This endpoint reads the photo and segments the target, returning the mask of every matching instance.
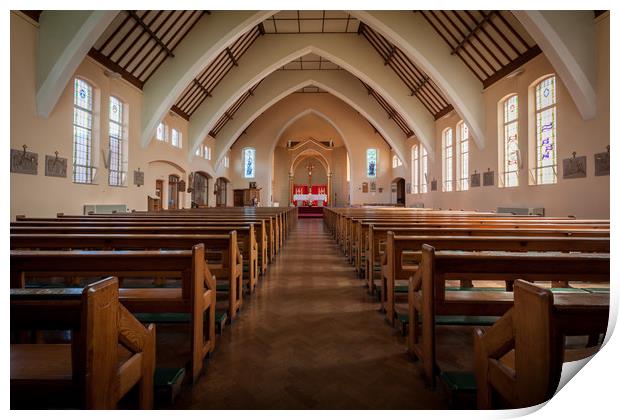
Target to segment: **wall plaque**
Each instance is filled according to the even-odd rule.
[[[372,181],[370,183],[370,192],[376,192],[377,186],[376,187],[376,182]]]
[[[22,150],[11,149],[11,157],[10,168],[11,172],[16,173],[29,174],[33,175],[37,175],[38,169],[38,153],[28,152],[26,147],[28,146],[24,145]]]
[[[45,155],[45,176],[58,177],[67,178],[67,159],[58,157],[58,152],[55,152],[55,156]]]
[[[134,185],[135,185],[139,187],[142,185],[144,185],[144,172],[139,170],[141,169],[139,167],[138,170],[134,170],[134,179],[133,177]]]
[[[473,174],[471,174],[471,187],[480,187],[480,174],[476,172]]]
[[[595,176],[605,176],[610,174],[610,155],[609,146],[607,146],[607,151],[602,153],[594,154],[595,162]]]
[[[494,171],[490,171],[490,168],[488,171],[483,173],[483,186],[493,186],[494,184]]]
[[[186,190],[186,184],[184,180],[180,180],[178,184],[178,188],[179,192],[185,192]]]
[[[368,182],[363,182],[362,185],[362,192],[364,193],[368,193]]]
[[[437,189],[437,180],[435,179],[431,181],[431,191],[436,191]]]
[[[574,151],[572,158],[564,159],[563,162],[563,178],[566,179],[582,178],[586,177],[587,173],[586,162],[587,164],[586,156],[581,156],[577,157]]]

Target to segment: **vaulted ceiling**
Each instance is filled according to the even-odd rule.
[[[411,96],[416,96],[436,120],[454,109],[435,82],[405,53],[372,28],[343,11],[279,11],[240,36],[226,48],[187,85],[171,109],[187,121],[203,102],[208,101],[212,93],[261,35],[338,33],[361,35],[369,42],[385,63],[401,80]],[[538,54],[540,50],[512,14],[506,11],[421,11],[422,15],[451,48],[451,53],[457,55],[486,87]],[[167,59],[174,59],[174,50],[193,27],[208,11],[121,11],[88,54],[141,89],[152,75]],[[283,65],[279,71],[300,70],[343,70],[338,66],[317,54],[308,54]],[[371,95],[406,136],[413,136],[414,132],[394,107],[369,85],[360,81]],[[259,82],[234,102],[210,130],[210,135],[216,137],[258,86]],[[320,90],[303,87],[300,91],[308,93]]]
[[[414,110],[425,111],[436,120],[455,109],[468,121],[477,118],[468,112],[466,101],[469,92],[481,91],[517,69],[542,51],[514,14],[509,11],[416,11],[394,14],[357,11],[282,11],[256,13],[240,12],[238,19],[245,13],[251,25],[240,22],[239,26],[231,26],[223,45],[217,44],[213,54],[197,68],[191,67],[192,77],[182,76],[183,84],[170,90],[177,100],[158,101],[191,123],[199,110],[209,109],[220,85],[237,69],[249,63],[242,58],[250,51],[255,51],[258,39],[264,39],[278,49],[280,41],[290,42],[292,36],[342,36],[346,40],[364,39],[396,81],[400,80],[400,90],[393,85],[390,90],[375,81],[363,76],[366,65],[359,63],[352,67],[333,57],[323,56],[320,49],[294,56],[258,77],[247,83],[242,93],[237,91],[222,105],[218,105],[216,118],[210,117],[206,133],[216,138],[261,86],[270,73],[297,71],[314,72],[352,72],[368,95],[406,138],[415,135],[411,125],[428,127],[412,120]],[[202,11],[127,10],[119,12],[99,35],[87,54],[146,93],[150,81],[162,77],[157,73],[168,71],[184,39],[197,38],[192,32],[204,33],[221,22],[211,20],[226,13]],[[444,52],[459,59],[467,78],[480,83],[480,87],[458,92],[457,84],[449,79],[459,72],[449,74],[459,61],[437,60],[429,66],[428,55]],[[424,34],[434,33],[437,39],[432,48],[414,45],[413,33]],[[299,93],[326,93],[325,88],[310,81],[307,85],[294,89]],[[417,101],[405,109],[402,103],[407,95]],[[35,11],[26,11],[31,18],[38,20],[42,13]],[[409,29],[408,38],[399,37]],[[479,124],[471,129],[481,133]],[[149,118],[147,132],[153,123]]]

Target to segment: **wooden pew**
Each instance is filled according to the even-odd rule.
[[[258,261],[257,256],[257,247],[254,238],[252,226],[233,229],[229,227],[200,227],[179,226],[181,227],[132,225],[126,226],[65,226],[61,224],[54,224],[50,227],[18,226],[11,227],[11,235],[54,235],[49,238],[67,235],[99,235],[103,238],[112,235],[121,235],[117,238],[125,240],[125,244],[117,242],[119,249],[142,249],[137,245],[131,248],[126,248],[130,245],[134,246],[126,237],[130,235],[137,236],[149,241],[149,249],[177,249],[181,246],[186,249],[190,249],[193,244],[200,243],[200,236],[209,241],[206,248],[208,260],[212,264],[211,269],[217,269],[218,273],[213,273],[220,279],[228,279],[232,281],[242,275],[243,270],[236,271],[234,264],[230,263],[232,259],[226,258],[222,261],[220,257],[230,254],[234,254],[241,264],[248,258],[246,265],[248,269],[248,291],[252,292],[257,284]],[[100,241],[95,243],[106,247],[97,249],[113,249],[110,245]],[[159,235],[159,239],[148,240],[147,235]],[[198,241],[191,244],[182,237]],[[43,249],[60,249],[55,246],[49,246]],[[241,237],[241,240],[232,238],[233,231],[236,238]],[[53,239],[58,243],[61,239]]]
[[[414,276],[410,277],[408,298],[409,316],[408,352],[415,359],[421,359],[425,376],[431,384],[435,385],[435,375],[438,371],[435,348],[435,324],[438,316],[501,316],[513,305],[513,293],[506,291],[446,291],[446,280],[474,280],[513,281],[520,278],[529,281],[579,281],[609,284],[610,272],[610,255],[601,253],[579,253],[575,254],[542,252],[519,253],[515,252],[491,252],[437,251],[429,245],[422,245],[422,261]]]
[[[504,227],[492,228],[476,226],[472,227],[442,227],[438,228],[424,227],[400,227],[377,225],[370,225],[368,232],[368,242],[366,252],[365,268],[367,285],[370,294],[374,293],[374,282],[377,274],[381,274],[380,262],[384,255],[387,242],[387,235],[390,231],[399,236],[523,236],[576,237],[600,237],[609,238],[609,229],[575,229],[561,226],[533,228],[508,228]]]
[[[479,328],[474,331],[475,365],[478,409],[500,408],[499,399],[512,408],[521,408],[543,403],[553,396],[559,384],[563,363],[585,358],[598,351],[598,336],[606,332],[609,313],[609,294],[558,294],[518,279],[514,287],[514,306],[509,310],[490,328],[485,331]],[[594,335],[597,339],[586,349],[565,350],[565,336]]]
[[[397,236],[388,231],[387,249],[382,264],[382,280],[381,303],[386,312],[386,318],[390,324],[394,326],[396,297],[395,288],[397,279],[404,280],[415,274],[420,261],[422,245],[426,244],[432,246],[436,251],[447,250],[476,251],[499,251],[522,252],[532,251],[545,252],[599,252],[606,253],[610,252],[610,238],[565,237],[516,236],[520,231],[513,236]],[[568,284],[557,284],[556,287],[568,287]],[[511,283],[507,282],[507,290],[511,290]],[[469,281],[466,287],[473,287]]]
[[[362,256],[369,245],[370,241],[370,226],[377,228],[394,228],[403,229],[409,227],[433,227],[437,228],[448,227],[461,228],[500,229],[552,229],[556,228],[569,229],[573,231],[586,230],[598,230],[609,231],[609,223],[577,223],[573,220],[568,223],[564,220],[547,220],[519,219],[476,217],[472,217],[466,218],[452,219],[440,218],[412,221],[406,221],[364,220],[359,223],[357,227],[358,231],[354,236],[356,245],[353,246],[351,256],[359,275],[366,274],[365,267],[362,263]]]
[[[187,314],[189,318],[191,336],[190,345],[191,359],[189,363],[189,371],[194,382],[198,377],[203,366],[203,359],[215,349],[215,281],[205,263],[204,244],[199,244],[186,251],[60,251],[12,250],[10,254],[11,264],[10,271],[12,288],[23,288],[33,283],[29,278],[56,277],[100,277],[111,275],[135,279],[150,280],[162,276],[181,279],[181,288],[120,288],[119,293],[120,302],[133,313],[174,313]]]
[[[278,252],[283,242],[283,238],[286,233],[281,214],[264,214],[260,215],[250,214],[232,214],[225,212],[209,213],[204,213],[195,209],[167,211],[149,213],[144,213],[138,212],[130,213],[108,214],[81,216],[66,215],[59,213],[57,218],[68,221],[90,221],[97,220],[102,221],[109,220],[124,220],[145,221],[149,222],[158,221],[169,221],[174,220],[182,222],[184,221],[205,222],[236,222],[265,223],[269,243],[268,256],[270,262]],[[16,221],[22,221],[26,217],[17,216]]]
[[[11,331],[13,335],[20,330],[72,330],[72,344],[41,344],[11,343],[11,398],[26,404],[41,397],[47,402],[69,399],[76,401],[81,408],[94,409],[114,409],[121,398],[137,384],[139,388],[139,408],[150,409],[153,405],[153,379],[155,363],[155,326],[151,324],[145,328],[119,301],[118,280],[112,277],[91,284],[83,289],[11,289]]]
[[[78,221],[74,220],[68,221],[61,219],[26,219],[22,218],[17,222],[11,223],[12,231],[16,233],[56,233],[65,232],[65,229],[51,229],[55,228],[81,228],[81,231],[67,229],[66,232],[83,233],[107,232],[109,228],[118,229],[119,233],[124,232],[123,228],[138,228],[135,233],[153,233],[180,234],[189,233],[222,234],[236,229],[240,245],[240,249],[248,266],[248,277],[253,291],[257,283],[258,274],[265,274],[268,260],[267,243],[267,238],[264,221],[260,224],[244,222],[239,223],[229,222],[214,222],[180,221],[176,219],[172,221],[161,220],[151,221],[146,220],[136,221],[119,218],[114,220],[108,220],[90,219]]]

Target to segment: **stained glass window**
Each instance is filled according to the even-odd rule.
[[[504,124],[503,122],[504,150],[504,187],[513,187],[518,186],[519,153],[518,136],[518,95],[513,95],[506,99],[503,104]]]
[[[419,181],[420,177],[419,152],[419,147],[416,143],[416,145],[412,146],[412,193],[417,195],[420,191],[420,185]]]
[[[428,193],[429,178],[428,167],[428,154],[427,149],[423,146],[421,146],[422,150],[421,163],[421,193]]]
[[[118,98],[110,97],[109,122],[109,155],[110,159],[109,170],[109,185],[116,186],[121,186],[125,184],[126,173],[124,165],[124,137],[123,104]]]
[[[469,132],[468,127],[465,123],[461,121],[458,126],[459,141],[458,142],[458,174],[457,189],[460,191],[464,191],[468,190],[469,186]]]
[[[449,128],[444,131],[443,136],[443,181],[443,192],[449,192],[453,190],[453,135],[452,130],[453,129]]]
[[[557,182],[557,175],[556,171],[557,161],[556,122],[557,124],[556,109],[556,89],[555,76],[552,76],[538,83],[535,88],[535,96],[536,114],[535,118],[536,126],[536,161],[537,165],[535,169],[537,184],[551,184]]]
[[[74,102],[73,125],[73,182],[80,183],[92,183],[94,176],[94,168],[92,163],[93,145],[93,87],[84,80],[76,78],[74,81]]]
[[[181,135],[180,131],[177,130],[173,128],[171,131],[171,142],[172,146],[179,148],[182,148],[182,142]]]
[[[367,149],[367,177],[376,177],[377,175],[377,149],[371,148],[372,149]]]
[[[207,160],[211,160],[211,149],[210,147],[205,145],[204,148],[204,158]]]
[[[243,150],[244,174],[244,178],[255,178],[255,148],[244,148]]]
[[[166,127],[164,123],[162,122],[158,125],[156,135],[157,140],[161,141],[165,141],[166,139]]]

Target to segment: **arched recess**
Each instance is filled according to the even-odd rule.
[[[187,172],[183,167],[176,163],[165,159],[155,159],[147,163],[147,169],[145,172],[145,190],[146,194],[156,198],[157,194],[155,190],[159,189],[162,208],[167,209],[169,201],[169,175],[177,175],[180,180],[185,180]],[[179,199],[178,203],[181,207],[185,207],[186,192],[179,193]]]
[[[209,184],[212,178],[213,177],[204,171],[196,171],[190,174],[190,179],[188,179],[188,189],[191,188],[191,207],[200,206],[208,206],[210,201],[209,198]]]
[[[291,117],[279,130],[271,147],[270,152],[270,156],[273,156],[276,146],[287,129],[296,122],[304,117],[312,114],[322,119],[333,128],[343,140],[347,155],[347,159],[348,161],[349,151],[345,135],[339,126],[328,116],[324,113],[314,108],[308,108]],[[309,156],[311,152],[314,152],[321,162],[330,178],[333,171],[327,160],[318,148],[313,147],[304,150],[297,155],[293,161],[289,170],[290,177],[294,174],[297,166],[305,157]],[[332,184],[330,185],[329,198],[328,202],[332,203],[334,189]],[[270,185],[273,185],[274,174],[272,169],[270,176]],[[351,186],[350,184],[347,192],[350,196],[351,190]]]
[[[253,86],[262,80],[273,76],[277,69],[297,58],[310,53],[316,54],[332,62],[345,70],[352,75],[357,84],[362,85],[356,78],[363,81],[382,96],[403,118],[428,149],[432,151],[435,125],[434,117],[430,113],[415,96],[410,96],[402,81],[394,72],[386,70],[384,61],[367,41],[355,34],[297,34],[293,35],[280,35],[276,38],[264,37],[258,39],[239,61],[239,65],[232,70],[222,81],[209,99],[202,104],[192,116],[189,129],[191,150],[189,155],[208,134],[217,121],[232,104]],[[257,90],[263,89],[264,80]],[[277,48],[272,44],[277,41]]]
[[[244,33],[275,13],[275,11],[211,11],[209,16],[202,17],[174,52],[174,58],[165,61],[143,88],[142,115],[142,134],[141,143],[144,147],[149,144],[155,133],[156,127],[170,109],[185,87],[211,62],[228,46]]]
[[[313,157],[316,158],[326,171],[326,174],[330,174],[331,171],[329,163],[322,153],[315,149],[306,149],[295,156],[295,157],[291,163],[289,174],[294,174],[297,168],[302,161],[309,157]]]
[[[485,123],[486,112],[482,90],[482,84],[458,57],[452,54],[450,49],[426,21],[421,14],[408,11],[369,11],[353,10],[347,12],[383,35],[387,39],[404,52],[431,77],[455,109],[468,125],[479,150],[486,146]]]
[[[219,134],[216,143],[216,155],[219,162],[226,152],[252,121],[280,100],[305,86],[312,85],[319,87],[346,103],[364,117],[378,130],[402,161],[408,167],[408,161],[405,157],[407,148],[405,135],[387,116],[385,112],[375,100],[368,96],[367,91],[357,79],[346,72],[338,71],[289,71],[287,72],[277,72],[266,78],[235,115],[234,119],[229,122]]]
[[[225,207],[227,206],[230,186],[231,184],[229,179],[225,177],[221,176],[216,178],[214,186],[214,194],[216,198],[216,207]]]
[[[329,94],[311,95],[310,93],[286,96],[265,110],[264,114],[260,116],[261,122],[248,127],[248,137],[254,137],[262,139],[270,139],[271,144],[262,146],[257,149],[257,159],[267,163],[258,167],[257,180],[267,187],[270,197],[272,193],[274,154],[277,143],[286,127],[291,125],[294,121],[311,112],[323,118],[333,126],[343,140],[343,144],[350,161],[350,170],[352,174],[359,173],[365,165],[365,161],[355,157],[355,148],[359,149],[359,139],[363,137],[369,138],[367,132],[373,130],[361,114],[337,97]],[[353,189],[351,181],[346,192],[352,199],[357,192]],[[384,142],[379,135],[373,133],[371,141]],[[270,168],[261,174],[260,167]],[[243,142],[246,136],[242,136],[238,141]],[[247,144],[234,146],[239,149]]]

